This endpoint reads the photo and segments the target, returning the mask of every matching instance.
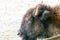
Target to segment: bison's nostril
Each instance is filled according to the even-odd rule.
[[[16,34],[21,37],[22,37],[22,34],[20,33]]]
[[[19,35],[21,33],[16,34]]]
[[[18,33],[17,35],[22,35],[22,33]]]

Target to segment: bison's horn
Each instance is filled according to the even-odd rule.
[[[36,16],[38,16],[38,6],[35,13]]]

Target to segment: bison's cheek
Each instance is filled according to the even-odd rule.
[[[31,30],[29,34],[28,32],[28,36],[32,38],[37,36],[41,34],[42,34],[43,30],[44,30],[43,25],[37,24],[37,22]]]
[[[50,36],[55,36],[60,34],[60,28],[59,28],[55,25],[51,24],[50,26],[49,24],[48,33]]]

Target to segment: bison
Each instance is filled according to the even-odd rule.
[[[59,23],[60,25],[60,20],[55,20],[58,19],[59,19],[57,15],[57,11],[59,13],[56,8],[57,8],[59,7],[54,7],[54,8],[50,6],[48,6],[44,4],[38,4],[36,7],[32,8],[29,9],[24,16],[21,24],[21,28],[19,29],[18,36],[19,34],[22,38],[23,36],[22,40],[37,40],[38,36],[40,38],[48,38],[53,36],[56,35],[60,34],[60,30],[59,32],[60,28],[59,25],[60,27]]]

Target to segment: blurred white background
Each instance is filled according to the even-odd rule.
[[[27,9],[30,9],[28,8],[33,7],[38,4],[42,2],[40,1],[43,1],[43,3],[48,5],[55,6],[58,4],[60,4],[60,1],[58,0],[0,0],[0,40],[21,40],[21,39],[18,35],[17,37],[17,32],[20,27],[21,21],[24,14],[26,13]]]

